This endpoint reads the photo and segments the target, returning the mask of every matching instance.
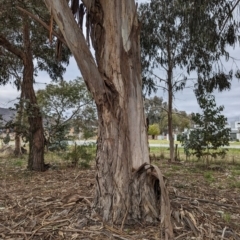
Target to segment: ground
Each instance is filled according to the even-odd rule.
[[[161,232],[160,223],[156,225],[144,226],[139,223],[133,226],[125,226],[121,231],[121,226],[113,226],[103,223],[100,216],[93,213],[91,209],[91,204],[94,193],[94,184],[95,168],[93,163],[90,169],[71,168],[65,161],[54,161],[53,167],[44,173],[28,172],[25,167],[25,158],[19,159],[0,157],[0,239],[38,239],[82,239],[86,240],[93,239],[148,240],[161,239]],[[225,165],[213,164],[207,167],[200,163],[182,162],[171,164],[166,160],[155,158],[152,162],[159,166],[166,178],[172,209],[172,220],[174,227],[175,239],[240,239],[240,165],[236,163]]]

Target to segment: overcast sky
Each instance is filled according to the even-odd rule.
[[[217,105],[224,105],[225,109],[224,108],[223,114],[227,117],[229,121],[240,120],[240,83],[235,77],[232,82],[232,86],[230,91],[225,91],[220,93],[214,92],[216,100]],[[188,113],[196,112],[200,112],[200,109],[196,101],[196,99],[192,89],[191,88],[187,88],[182,91],[176,94],[174,102],[173,107],[179,109],[177,110],[185,111]],[[5,86],[0,86],[0,107],[8,108],[12,106],[19,94],[14,86],[9,84]],[[76,64],[75,60],[71,57],[70,63],[64,76],[64,80],[70,80],[74,79],[79,76],[80,76],[80,72]],[[50,83],[50,77],[42,71],[36,79],[36,83],[34,86],[35,90],[40,89],[45,87],[45,83]],[[228,70],[232,68],[236,69],[236,65],[240,66],[240,61],[234,61],[230,59],[228,62],[224,62],[224,67]],[[240,48],[239,46],[234,49],[230,49],[230,56],[231,56],[237,59],[240,55]],[[163,97],[166,102],[167,100],[167,92],[163,92],[162,90],[158,90],[156,96]],[[193,83],[189,83],[189,84],[193,86]],[[141,0],[137,2],[142,2]],[[179,72],[174,74],[179,74]]]

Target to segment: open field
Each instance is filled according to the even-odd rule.
[[[147,240],[156,240],[161,239],[161,232],[158,224],[147,226],[137,223],[133,226],[125,226],[121,231],[120,226],[111,226],[103,222],[100,216],[92,214],[91,204],[94,196],[95,172],[95,165],[93,160],[90,169],[72,168],[70,161],[63,159],[64,153],[48,153],[45,160],[53,166],[48,171],[41,173],[26,171],[27,155],[20,158],[15,158],[8,155],[0,155],[0,239],[12,239],[16,240],[25,239],[45,240],[56,239],[86,239]],[[213,162],[207,167],[203,162],[189,161],[183,161],[171,164],[166,160],[168,156],[168,150],[163,148],[151,148],[152,163],[158,166],[165,176],[169,192],[172,210],[172,220],[176,239],[184,240],[193,239],[240,239],[240,163],[238,159],[240,152],[235,149],[231,153],[236,155],[236,161],[225,160]]]
[[[169,144],[169,141],[165,140],[153,140],[149,139],[149,144]],[[231,141],[230,144],[230,146],[240,146],[240,142],[236,141]],[[174,141],[174,143],[179,145],[179,146],[181,145],[180,141]]]
[[[217,164],[226,163],[240,163],[240,148],[229,148],[227,153],[225,157],[224,158],[218,157],[215,159],[211,159],[210,162],[213,163],[219,163]],[[158,156],[162,159],[168,159],[169,157],[170,152],[168,147],[151,147],[150,149],[150,153],[158,157]],[[190,159],[186,159],[186,156],[183,148],[178,148],[178,157],[181,161],[185,161],[194,162],[198,160],[195,156],[190,156]]]

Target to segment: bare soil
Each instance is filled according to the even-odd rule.
[[[126,226],[122,229],[118,226],[111,226],[103,222],[100,217],[93,213],[91,206],[92,198],[94,194],[94,180],[95,172],[94,168],[86,170],[76,169],[61,165],[51,168],[47,171],[42,173],[30,172],[26,170],[25,166],[16,163],[17,159],[0,158],[0,239],[12,239],[16,240],[25,239],[42,239],[46,240],[51,239],[120,239],[148,240],[163,239],[160,223],[156,225],[143,226],[140,222],[133,226]],[[183,163],[171,164],[164,160],[154,162],[160,167],[166,177],[172,208],[172,220],[174,228],[175,239],[240,239],[240,187],[233,184],[239,180],[240,167],[238,166],[233,169],[213,167],[207,168],[197,167],[191,163]]]

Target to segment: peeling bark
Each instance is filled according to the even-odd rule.
[[[97,170],[96,181],[96,191],[94,207],[98,214],[102,216],[105,221],[117,224],[140,222],[156,222],[161,218],[160,211],[160,204],[159,187],[156,183],[157,179],[147,167],[149,163],[149,153],[146,126],[146,121],[143,108],[139,40],[139,26],[136,11],[136,6],[133,0],[94,0],[87,10],[91,25],[89,33],[95,50],[96,65],[85,40],[70,11],[67,7],[66,0],[57,1],[45,0],[46,4],[53,14],[55,19],[61,30],[69,47],[74,55],[85,81],[95,100],[97,107],[99,122],[96,163]],[[167,234],[167,239],[172,239],[172,235]]]

